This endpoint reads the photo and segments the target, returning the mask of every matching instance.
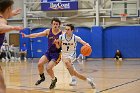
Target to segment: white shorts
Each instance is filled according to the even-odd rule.
[[[63,53],[62,51],[62,59],[63,63],[65,61],[63,60],[70,59],[71,62],[74,62],[76,59],[76,53]]]

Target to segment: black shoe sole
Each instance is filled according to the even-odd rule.
[[[39,85],[40,84],[44,81],[46,80],[44,79],[40,79],[42,80],[38,80],[35,84],[35,85]]]

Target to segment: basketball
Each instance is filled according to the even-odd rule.
[[[85,45],[81,47],[81,54],[84,56],[89,56],[92,52],[92,48],[89,46]]]

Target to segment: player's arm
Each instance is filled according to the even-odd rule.
[[[23,27],[19,26],[13,26],[7,25],[0,21],[0,34],[8,32],[14,30],[18,31],[23,29]]]
[[[61,48],[61,41],[59,39],[55,39],[54,41],[54,45],[55,44],[57,49]]]
[[[61,48],[62,38],[61,40],[62,35],[60,35],[59,38],[54,40],[54,43],[58,49]]]
[[[75,39],[79,42],[84,45],[90,46],[89,43],[86,42],[79,37],[77,36],[75,36]]]
[[[57,49],[59,49],[61,47],[59,43],[59,41],[60,40],[56,39],[54,40],[54,44],[55,44]]]
[[[46,30],[42,31],[44,32],[35,33],[27,35],[23,33],[22,32],[22,37],[29,38],[34,38],[39,37],[48,36],[49,35],[49,31],[51,30],[48,29]]]

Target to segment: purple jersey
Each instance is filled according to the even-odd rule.
[[[60,51],[60,49],[57,49],[55,44],[53,44],[54,40],[59,38],[59,34],[60,35],[63,33],[61,32],[55,35],[52,33],[52,29],[51,28],[48,36],[48,51],[51,53],[59,53]]]
[[[0,49],[1,47],[2,46],[5,35],[4,33],[2,34],[0,34]],[[0,18],[3,18],[1,15]]]
[[[4,40],[5,34],[0,34],[0,48],[2,45]]]

